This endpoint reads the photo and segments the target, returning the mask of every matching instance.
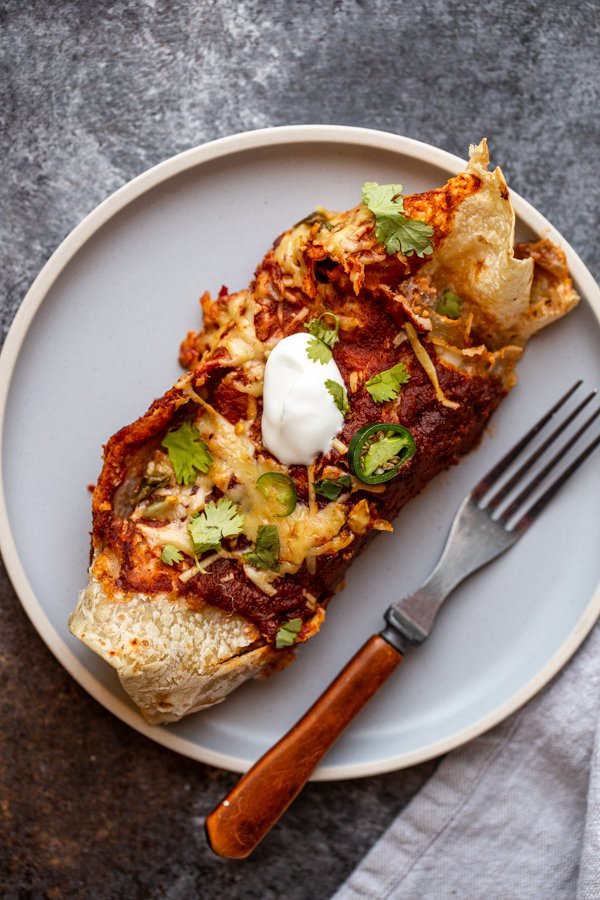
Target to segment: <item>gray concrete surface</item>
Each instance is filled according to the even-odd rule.
[[[2,169],[0,184],[0,333],[3,337],[30,283],[59,242],[100,200],[141,171],[173,154],[216,137],[262,126],[309,122],[354,124],[398,132],[464,155],[467,144],[485,134],[511,185],[540,209],[571,242],[598,278],[600,27],[597,2],[491,2],[477,5],[451,0],[388,3],[358,0],[244,2],[161,0],[102,2],[1,0],[0,5],[0,129]],[[247,863],[228,863],[210,856],[199,822],[236,776],[176,757],[128,729],[89,698],[52,657],[26,619],[3,570],[0,574],[0,896],[15,898],[328,898],[433,769],[434,764],[355,782],[310,785],[280,825]]]

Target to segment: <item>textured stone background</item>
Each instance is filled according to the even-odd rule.
[[[3,337],[29,284],[63,237],[104,197],[146,168],[173,154],[216,137],[262,126],[308,122],[353,124],[395,131],[464,155],[467,144],[485,134],[511,185],[539,208],[573,244],[596,276],[600,276],[598,217],[600,29],[596,2],[490,2],[476,6],[453,0],[385,3],[356,0],[246,2],[162,0],[134,2],[4,0],[0,3],[2,180],[1,199],[0,329]],[[63,671],[28,624],[3,570],[0,574],[0,895],[8,897],[327,898],[433,769],[434,764],[360,781],[311,785],[250,861],[235,864],[214,859],[205,846],[200,821],[236,777],[177,757],[133,732],[92,701]]]

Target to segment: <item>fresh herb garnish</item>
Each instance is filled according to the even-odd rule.
[[[188,530],[193,542],[195,554],[199,554],[211,549],[218,549],[223,538],[236,536],[241,533],[244,525],[244,516],[239,511],[238,507],[228,499],[220,498],[216,503],[212,501],[208,503],[204,510],[188,521]]]
[[[312,338],[307,345],[307,352],[308,358],[315,362],[326,364],[332,359],[332,351],[328,346],[316,338]]]
[[[330,347],[333,347],[339,340],[339,334],[340,322],[338,316],[329,312],[325,312],[316,319],[311,320],[307,322],[305,327],[312,335]],[[333,320],[333,326],[331,327],[326,324],[327,319]]]
[[[339,341],[339,318],[333,313],[326,312],[317,318],[308,322],[305,327],[314,338],[307,343],[307,355],[312,361],[325,364],[331,360],[332,356],[331,348]],[[333,327],[329,327],[326,323],[325,319],[331,319],[333,322]]]
[[[343,416],[345,416],[349,410],[349,406],[347,394],[345,387],[332,379],[327,379],[325,382],[325,387],[331,395],[336,406]]]
[[[424,222],[408,218],[404,213],[402,190],[402,184],[380,185],[376,182],[368,182],[362,185],[362,201],[375,216],[376,234],[377,240],[384,244],[388,254],[394,254],[400,251],[406,256],[415,253],[421,258],[425,255],[433,253],[433,246],[430,238],[434,233],[434,229]]]
[[[278,629],[276,636],[276,648],[280,649],[291,646],[297,641],[297,637],[302,627],[302,621],[299,617],[290,620]]]
[[[197,428],[193,423],[186,422],[179,428],[168,432],[162,442],[162,446],[166,448],[175,473],[176,480],[180,484],[190,485],[195,483],[198,473],[207,473],[213,460],[206,443],[201,439]]]
[[[316,482],[314,486],[317,494],[331,501],[337,500],[344,489],[349,489],[351,486],[351,480],[349,476],[345,475],[335,479],[323,479]]]
[[[279,533],[276,525],[272,524],[264,526],[259,526],[254,550],[243,554],[244,561],[253,567],[259,569],[269,569],[275,571],[279,568],[278,563],[280,548]]]
[[[462,308],[462,300],[460,296],[449,289],[442,290],[441,297],[436,306],[436,310],[439,314],[451,319],[457,319],[461,316]]]
[[[411,376],[402,362],[395,366],[379,373],[368,380],[365,385],[366,389],[369,393],[375,402],[380,403],[396,399],[400,391],[401,385],[407,383]]]
[[[171,566],[183,559],[183,555],[174,545],[167,544],[163,549],[160,557],[161,561],[167,565]]]

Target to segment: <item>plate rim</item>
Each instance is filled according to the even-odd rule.
[[[127,206],[160,184],[206,162],[246,151],[278,145],[316,143],[352,145],[362,149],[384,150],[432,164],[452,175],[465,167],[463,159],[435,146],[390,132],[344,125],[309,124],[269,127],[223,137],[189,149],[166,159],[124,184],[99,204],[66,236],[41,269],[18,308],[0,353],[0,546],[6,569],[20,603],[38,634],[61,665],[92,697],[123,722],[157,743],[192,759],[235,772],[245,772],[253,761],[202,747],[162,726],[146,724],[140,713],[101,684],[75,655],[51,623],[32,588],[17,550],[6,507],[3,456],[5,415],[12,377],[22,346],[34,317],[54,283],[71,260],[105,223]],[[381,774],[421,763],[453,750],[494,727],[534,696],[561,670],[589,633],[600,613],[600,582],[574,627],[555,653],[531,679],[496,708],[468,726],[416,750],[365,762],[318,767],[311,780],[319,781],[340,780]],[[565,250],[571,272],[583,296],[600,323],[600,288],[589,270],[572,247],[542,214],[517,193],[511,190],[511,197],[517,217],[537,234],[547,236]]]

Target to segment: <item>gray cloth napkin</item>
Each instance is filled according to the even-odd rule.
[[[600,889],[600,626],[596,626],[572,662],[541,694],[499,726],[446,757],[430,780],[380,839],[335,895],[335,900],[355,900],[359,898],[399,900],[557,900],[600,900]]]

